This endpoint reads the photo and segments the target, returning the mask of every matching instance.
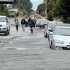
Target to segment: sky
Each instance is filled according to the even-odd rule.
[[[40,4],[44,1],[42,0],[31,0],[32,4],[33,4],[33,8],[32,8],[35,12],[37,8],[39,4]]]

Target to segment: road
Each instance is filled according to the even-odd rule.
[[[51,50],[49,47],[49,43],[47,39],[45,38],[44,37],[43,32],[44,34],[44,29],[35,28],[34,30],[34,34],[30,34],[30,32],[29,27],[28,29],[27,27],[25,32],[23,32],[20,25],[18,33],[17,31],[16,31],[14,26],[12,24],[11,26],[11,31],[9,36],[0,36],[0,70],[70,70],[70,51],[68,50]]]

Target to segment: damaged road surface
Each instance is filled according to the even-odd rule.
[[[3,70],[16,70],[14,69],[19,70],[24,70],[22,69],[26,70],[33,69],[34,65],[38,66],[36,65],[37,61],[44,59],[40,57],[42,56],[41,55],[45,52],[46,52],[47,48],[46,46],[49,44],[46,42],[48,40],[44,38],[43,35],[43,30],[39,30],[37,31],[35,31],[35,33],[31,35],[30,33],[25,32],[24,36],[19,36],[21,37],[17,36],[19,37],[12,39],[14,40],[9,41],[7,45],[6,43],[6,46],[1,47],[0,50],[0,69]],[[38,67],[34,67],[37,69],[39,69]],[[41,68],[40,69],[43,69],[43,67],[39,67]],[[39,33],[37,32],[39,31]]]

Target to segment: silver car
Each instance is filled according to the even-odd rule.
[[[70,48],[70,26],[59,26],[55,27],[55,28],[53,32],[50,32],[49,39],[50,48],[55,49],[64,47],[69,48]]]
[[[46,27],[45,25],[44,37],[48,38],[49,36],[49,32],[55,27],[56,23],[56,21],[48,21],[48,25]]]
[[[45,18],[41,19],[37,19],[36,26],[37,27],[44,28],[47,24],[47,19],[43,19]]]
[[[6,16],[0,16],[0,33],[5,33],[5,35],[9,35],[10,29],[10,25]]]

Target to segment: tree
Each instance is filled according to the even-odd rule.
[[[32,2],[31,4],[30,0],[16,0],[15,5],[17,5],[19,7],[17,8],[24,9],[29,13],[32,11]]]
[[[45,0],[43,1],[47,1],[47,10],[49,11],[53,11],[54,17],[58,17],[56,16],[61,17],[62,17],[64,22],[69,22],[70,24],[70,0]]]
[[[59,9],[61,1],[61,0],[44,0],[45,4],[46,2],[47,1],[47,8],[46,6],[48,13],[48,19],[50,16],[52,20],[53,17],[55,17],[59,16]]]
[[[37,13],[43,16],[45,16],[45,6],[46,8],[45,3],[43,3],[39,5],[38,4]]]
[[[0,14],[3,15],[8,15],[9,13],[9,9],[8,11],[7,5],[3,4],[0,4]]]
[[[70,22],[70,0],[62,0],[60,4],[59,13],[63,18],[64,22]]]

